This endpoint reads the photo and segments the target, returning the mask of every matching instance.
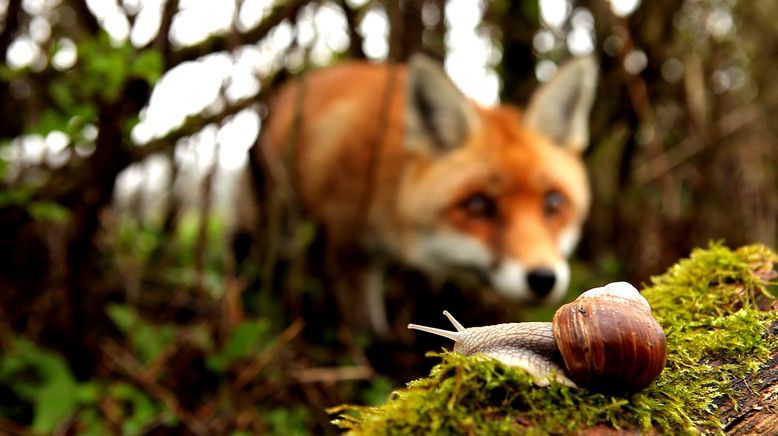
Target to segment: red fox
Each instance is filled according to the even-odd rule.
[[[581,154],[588,142],[588,118],[594,97],[597,78],[597,64],[589,57],[575,59],[561,66],[554,78],[537,89],[524,112],[507,105],[491,108],[481,107],[465,98],[433,59],[417,54],[405,65],[380,65],[363,62],[345,63],[306,74],[303,79],[283,86],[271,101],[257,151],[276,185],[280,178],[294,181],[295,194],[304,210],[322,225],[331,259],[342,287],[338,294],[341,309],[348,313],[366,310],[373,329],[380,334],[388,331],[381,274],[386,262],[397,261],[437,278],[450,278],[462,273],[474,273],[499,293],[515,301],[558,302],[565,294],[570,274],[566,260],[577,243],[590,203],[587,177]]]

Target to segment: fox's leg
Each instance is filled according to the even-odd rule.
[[[354,330],[370,328],[374,334],[385,339],[391,334],[387,319],[384,295],[384,262],[370,259],[362,250],[346,249],[348,250],[329,250],[330,263],[333,280],[332,287],[336,297],[340,314],[347,329]]]
[[[387,339],[390,335],[390,329],[387,317],[385,298],[384,275],[385,268],[381,262],[373,261],[369,264],[364,276],[362,291],[364,296],[369,323],[375,334],[383,339]]]

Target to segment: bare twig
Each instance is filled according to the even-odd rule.
[[[648,86],[643,78],[638,74],[632,74],[622,69],[629,98],[631,103],[640,123],[640,128],[650,128],[656,130],[656,120],[653,108],[650,100],[648,96]],[[619,55],[619,59],[622,66],[624,65],[627,57],[635,48],[632,36],[628,28],[623,19],[617,18],[609,8],[607,16],[613,25],[614,34],[618,35],[623,42]],[[663,153],[660,139],[655,132],[650,138],[647,144],[650,153],[660,159]]]
[[[330,420],[328,415],[324,410],[326,406],[327,406],[333,403],[324,399],[322,393],[322,392],[314,386],[310,384],[302,384],[301,387],[307,403],[312,411],[314,419],[317,421],[322,428],[330,428],[331,426]]]
[[[0,53],[5,54],[11,42],[12,42],[19,25],[19,15],[22,10],[21,6],[22,0],[10,0],[6,8],[5,19],[4,19],[2,31],[0,31]]]
[[[368,2],[356,9],[351,7],[346,0],[338,0],[337,3],[342,10],[346,18],[350,43],[349,44],[349,56],[356,59],[365,59],[366,57],[363,49],[364,43],[364,38],[358,30],[359,22],[366,11],[368,6],[372,6],[370,2]]]
[[[73,0],[68,2],[75,10],[79,19],[91,35],[97,34],[102,29],[97,19],[93,14],[87,5],[87,2],[83,0]]]
[[[199,435],[205,435],[209,434],[207,426],[180,404],[174,393],[157,383],[156,379],[151,379],[134,357],[117,344],[112,341],[106,341],[102,346],[103,351],[145,391],[168,407],[185,426],[193,433]]]
[[[169,35],[173,20],[174,17],[179,8],[179,0],[167,0],[164,7],[158,32],[151,44],[152,47],[162,53],[163,57],[167,62],[170,58],[170,51],[171,51]]]
[[[316,383],[333,384],[344,381],[364,380],[369,379],[375,375],[375,371],[370,366],[360,365],[355,366],[337,367],[328,367],[306,368],[292,371],[291,376],[298,382],[304,384]]]
[[[215,52],[228,50],[235,42],[235,38],[239,39],[242,44],[249,44],[254,43],[265,37],[273,28],[286,19],[292,17],[306,4],[311,0],[287,0],[289,1],[278,2],[271,12],[261,21],[261,23],[252,29],[241,33],[236,32],[217,35],[213,36],[198,44],[186,47],[172,53],[171,68],[186,61],[193,60],[208,54]]]
[[[226,107],[222,110],[213,114],[199,114],[188,117],[181,127],[169,132],[165,136],[151,141],[141,146],[128,145],[133,162],[140,161],[150,156],[164,151],[174,146],[178,140],[195,134],[205,126],[212,123],[217,123],[229,116],[237,113],[245,109],[255,107],[257,100],[263,100],[263,93],[260,91],[260,95],[242,100]]]
[[[644,185],[653,181],[695,156],[713,144],[709,141],[701,141],[697,135],[692,135],[687,137],[676,146],[642,164],[635,169],[635,180],[638,185]],[[719,134],[719,139],[724,139],[760,118],[763,112],[753,104],[736,108],[721,118],[716,123],[716,127]]]
[[[684,65],[685,72],[683,81],[686,97],[685,101],[690,119],[698,134],[706,135],[708,124],[708,118],[710,111],[709,103],[707,96],[705,77],[705,72],[702,57],[695,53],[690,53],[685,56]]]
[[[154,358],[144,366],[138,369],[142,372],[138,375],[147,380],[157,380],[162,372],[164,370],[171,358],[173,358],[182,345],[182,335],[180,332],[175,341],[174,341],[158,352]]]
[[[28,427],[20,425],[13,421],[0,415],[0,433],[12,435],[27,435],[31,434]]]
[[[222,299],[222,311],[221,322],[219,326],[220,331],[230,331],[245,318],[244,308],[241,299],[241,295],[247,286],[247,280],[236,277],[232,272],[228,277],[225,284],[225,290]]]
[[[217,142],[214,152],[214,160],[201,182],[201,199],[198,232],[194,252],[195,291],[200,297],[205,296],[204,273],[208,242],[208,227],[213,201],[213,183],[219,167],[219,143]]]
[[[263,369],[279,355],[280,349],[297,337],[302,331],[304,323],[301,319],[297,319],[280,334],[271,345],[266,348],[263,352],[258,355],[238,374],[235,384],[235,389],[241,389],[254,379]]]

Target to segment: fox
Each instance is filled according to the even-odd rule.
[[[582,155],[589,143],[589,115],[595,97],[598,69],[592,56],[575,58],[563,64],[552,78],[535,89],[524,111],[508,103],[487,108],[467,98],[432,57],[416,53],[403,65],[351,61],[305,73],[301,79],[284,84],[270,97],[257,146],[252,150],[276,188],[285,183],[304,212],[324,230],[327,257],[334,272],[336,297],[345,317],[366,312],[365,323],[381,336],[390,330],[384,299],[384,273],[393,261],[441,281],[464,275],[472,276],[510,301],[553,304],[563,299],[571,277],[567,259],[577,245],[590,205],[588,178]],[[249,212],[243,223],[254,220]]]

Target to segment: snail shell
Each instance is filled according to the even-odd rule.
[[[653,317],[648,303],[633,286],[625,282],[616,282],[583,293],[574,301],[561,307],[554,316],[552,323],[544,322],[511,323],[469,328],[462,326],[448,311],[443,311],[457,330],[451,331],[411,324],[407,327],[447,337],[455,341],[454,351],[466,355],[482,354],[499,360],[508,365],[520,367],[528,371],[539,386],[547,385],[552,379],[570,386],[582,385],[599,391],[633,391],[646,387],[661,373],[666,361],[666,340],[662,329]]]
[[[666,364],[667,349],[666,338],[661,327],[652,315],[650,306],[646,300],[636,289],[626,282],[617,282],[582,293],[576,300],[557,309],[552,322],[554,335],[570,378],[580,385],[597,386],[600,390],[633,391],[647,387],[661,372]]]

